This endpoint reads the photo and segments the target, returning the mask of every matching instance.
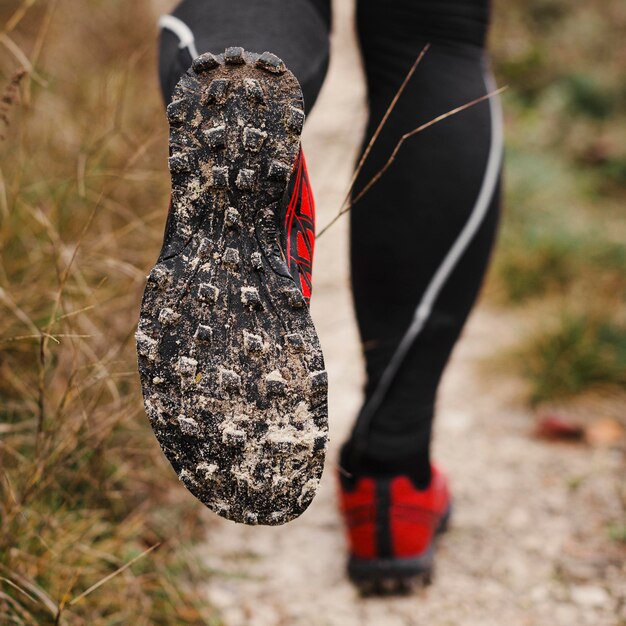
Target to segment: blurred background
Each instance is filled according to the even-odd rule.
[[[436,585],[408,598],[360,599],[344,578],[344,543],[333,496],[336,452],[331,453],[320,495],[302,518],[282,528],[249,528],[226,522],[209,513],[182,488],[161,453],[144,416],[136,370],[133,335],[144,279],[159,250],[168,201],[167,130],[156,78],[156,18],[174,2],[142,0],[2,0],[0,16],[0,624],[69,625],[264,625],[559,624],[626,625],[626,217],[626,4],[621,0],[591,3],[580,0],[495,0],[491,47],[498,84],[509,86],[503,97],[507,134],[505,212],[495,258],[479,305],[456,352],[441,389],[435,446],[437,457],[449,469],[456,498],[456,519],[439,552]],[[352,1],[335,0],[334,55],[326,84],[303,136],[322,227],[335,215],[345,192],[365,121],[363,84],[351,22]],[[336,451],[358,407],[362,372],[348,289],[346,218],[318,240],[313,313],[321,336],[331,380],[331,434]]]

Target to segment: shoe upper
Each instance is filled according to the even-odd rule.
[[[281,231],[283,235],[282,247],[285,252],[287,265],[296,283],[299,287],[307,303],[310,301],[312,286],[311,278],[315,238],[315,205],[303,151],[301,149],[294,164],[290,179],[283,200],[283,222]]]
[[[346,524],[350,552],[352,556],[365,559],[419,557],[429,551],[437,532],[445,521],[450,509],[450,495],[446,476],[432,465],[431,481],[427,489],[417,489],[409,477],[399,476],[386,478],[362,477],[350,481],[340,480],[339,490],[341,511]]]

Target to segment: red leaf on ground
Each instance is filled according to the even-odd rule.
[[[583,439],[585,432],[583,427],[566,416],[560,415],[553,413],[538,416],[537,424],[533,435],[538,438],[553,441],[580,441]]]

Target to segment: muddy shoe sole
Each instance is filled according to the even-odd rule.
[[[302,514],[314,497],[323,469],[327,440],[327,379],[320,345],[303,295],[289,272],[281,244],[281,203],[300,148],[300,134],[304,121],[302,94],[297,80],[273,54],[251,54],[239,48],[228,48],[223,55],[201,54],[177,85],[167,113],[170,124],[170,169],[172,181],[172,201],[161,254],[146,283],[137,335],[138,362],[146,411],[161,447],[183,483],[204,504],[223,517],[248,524],[282,524]]]

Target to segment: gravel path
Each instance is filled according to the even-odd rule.
[[[531,416],[515,403],[520,387],[514,380],[486,378],[480,366],[488,356],[516,339],[516,319],[480,306],[469,323],[444,380],[437,420],[435,454],[450,475],[455,498],[455,512],[451,530],[439,546],[436,584],[415,595],[401,598],[361,599],[344,577],[345,546],[334,494],[337,451],[358,407],[362,378],[360,353],[350,305],[347,260],[347,220],[343,220],[318,241],[312,312],[322,341],[330,377],[331,451],[319,495],[302,518],[278,528],[246,527],[212,517],[205,557],[216,573],[207,589],[211,600],[221,610],[227,626],[343,626],[362,625],[405,626],[421,624],[478,626],[611,625],[626,624],[626,571],[622,551],[607,539],[607,522],[620,520],[618,489],[623,489],[623,454],[577,446],[550,445],[529,437]],[[334,214],[346,188],[364,120],[362,80],[349,23],[350,3],[338,3],[334,59],[323,92],[305,131],[304,142],[318,205],[318,225],[323,227]]]

